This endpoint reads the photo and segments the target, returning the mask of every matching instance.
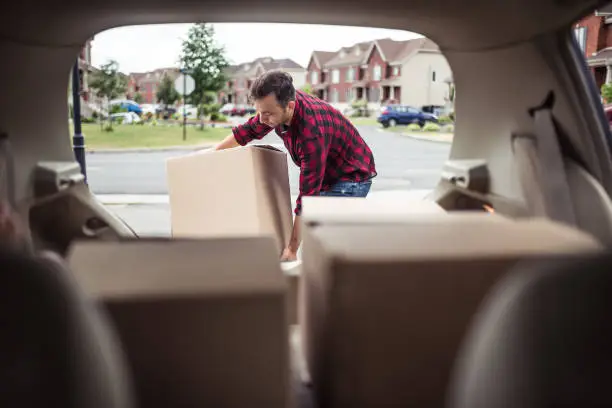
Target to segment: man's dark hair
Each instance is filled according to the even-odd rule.
[[[273,70],[264,73],[255,79],[250,89],[250,96],[251,100],[259,100],[273,93],[281,107],[286,108],[289,101],[295,100],[295,89],[293,85],[293,80],[290,74],[280,70]]]

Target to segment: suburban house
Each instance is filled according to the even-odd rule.
[[[146,104],[153,104],[157,103],[157,91],[164,77],[168,76],[173,80],[177,78],[180,74],[179,68],[160,68],[153,71],[142,73],[131,73],[128,75],[127,96],[128,99],[134,99],[137,93],[143,97],[141,103]]]
[[[89,81],[89,77],[95,70],[91,62],[91,56],[92,42],[93,38],[90,38],[81,49],[79,54],[78,61],[79,70],[80,88],[82,99],[86,102],[90,100],[92,95],[88,85]]]
[[[588,16],[577,22],[574,26],[574,34],[579,45],[585,56],[587,62],[592,71],[598,89],[605,83],[612,83],[612,3],[598,10],[593,14]]]
[[[224,103],[248,104],[248,92],[253,81],[258,76],[267,71],[276,69],[280,69],[287,72],[292,76],[294,85],[297,89],[304,86],[306,82],[306,69],[291,59],[276,59],[269,57],[262,57],[253,61],[231,66],[225,71],[228,78],[225,88],[218,94],[219,102]]]
[[[371,109],[378,110],[384,103],[399,103],[418,107],[434,105],[443,106],[447,104],[449,89],[448,83],[452,77],[450,67],[436,44],[427,38],[399,41],[386,38],[367,42],[358,43],[332,53],[321,51],[313,51],[309,62],[307,80],[315,94],[319,97],[331,103],[340,110],[344,110],[355,100],[366,100]]]

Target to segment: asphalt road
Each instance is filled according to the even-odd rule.
[[[358,129],[373,151],[377,167],[378,177],[374,179],[372,191],[399,190],[415,190],[432,189],[438,180],[443,163],[448,157],[450,144],[415,140],[389,132],[384,132],[375,127],[363,126]],[[96,153],[87,155],[87,161],[89,185],[95,194],[167,194],[165,171],[165,160],[171,157],[186,154],[185,150],[159,152],[117,153]],[[299,170],[289,158],[290,179],[292,195],[297,194],[299,174]],[[273,133],[262,140],[262,143],[274,144],[283,142]]]

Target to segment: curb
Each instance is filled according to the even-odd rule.
[[[431,142],[438,143],[452,144],[453,140],[452,138],[448,139],[437,139],[431,136],[424,136],[419,134],[402,132],[400,135],[412,138],[412,139]]]
[[[127,148],[123,149],[119,148],[111,148],[91,149],[87,149],[85,153],[92,154],[102,154],[135,153],[158,152],[183,151],[195,151],[207,149],[215,146],[215,143],[209,143],[205,144],[202,144],[190,146],[170,146],[162,147],[140,148]]]

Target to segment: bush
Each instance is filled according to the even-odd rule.
[[[225,122],[227,121],[227,117],[224,115],[217,112],[213,112],[210,116],[210,120],[214,122]]]
[[[449,116],[443,116],[439,117],[438,121],[440,125],[452,124],[453,123],[453,119]]]
[[[601,88],[601,95],[604,101],[604,103],[610,103],[612,100],[612,84],[603,84]]]
[[[423,131],[430,132],[439,132],[441,128],[439,125],[431,122],[427,122],[423,128]]]
[[[94,123],[97,121],[93,118],[83,117],[81,117],[81,122],[84,123]]]
[[[351,115],[351,117],[369,117],[370,115],[369,108],[368,110],[367,104],[367,100],[363,99],[356,99],[351,102],[351,108],[355,110],[354,111]]]
[[[158,125],[158,121],[155,119],[151,122],[152,126],[156,126]]]
[[[450,133],[454,133],[454,127],[455,129],[454,125],[447,125],[443,128],[445,132]]]
[[[104,127],[104,131],[108,132],[112,132],[114,131],[113,127],[109,124],[108,124]]]
[[[126,108],[121,107],[121,105],[117,104],[113,104],[115,105],[112,105],[110,110],[110,114],[119,113],[123,113],[128,112],[128,109]]]
[[[419,124],[415,123],[414,123],[406,126],[406,129],[410,131],[420,131],[422,130]]]

